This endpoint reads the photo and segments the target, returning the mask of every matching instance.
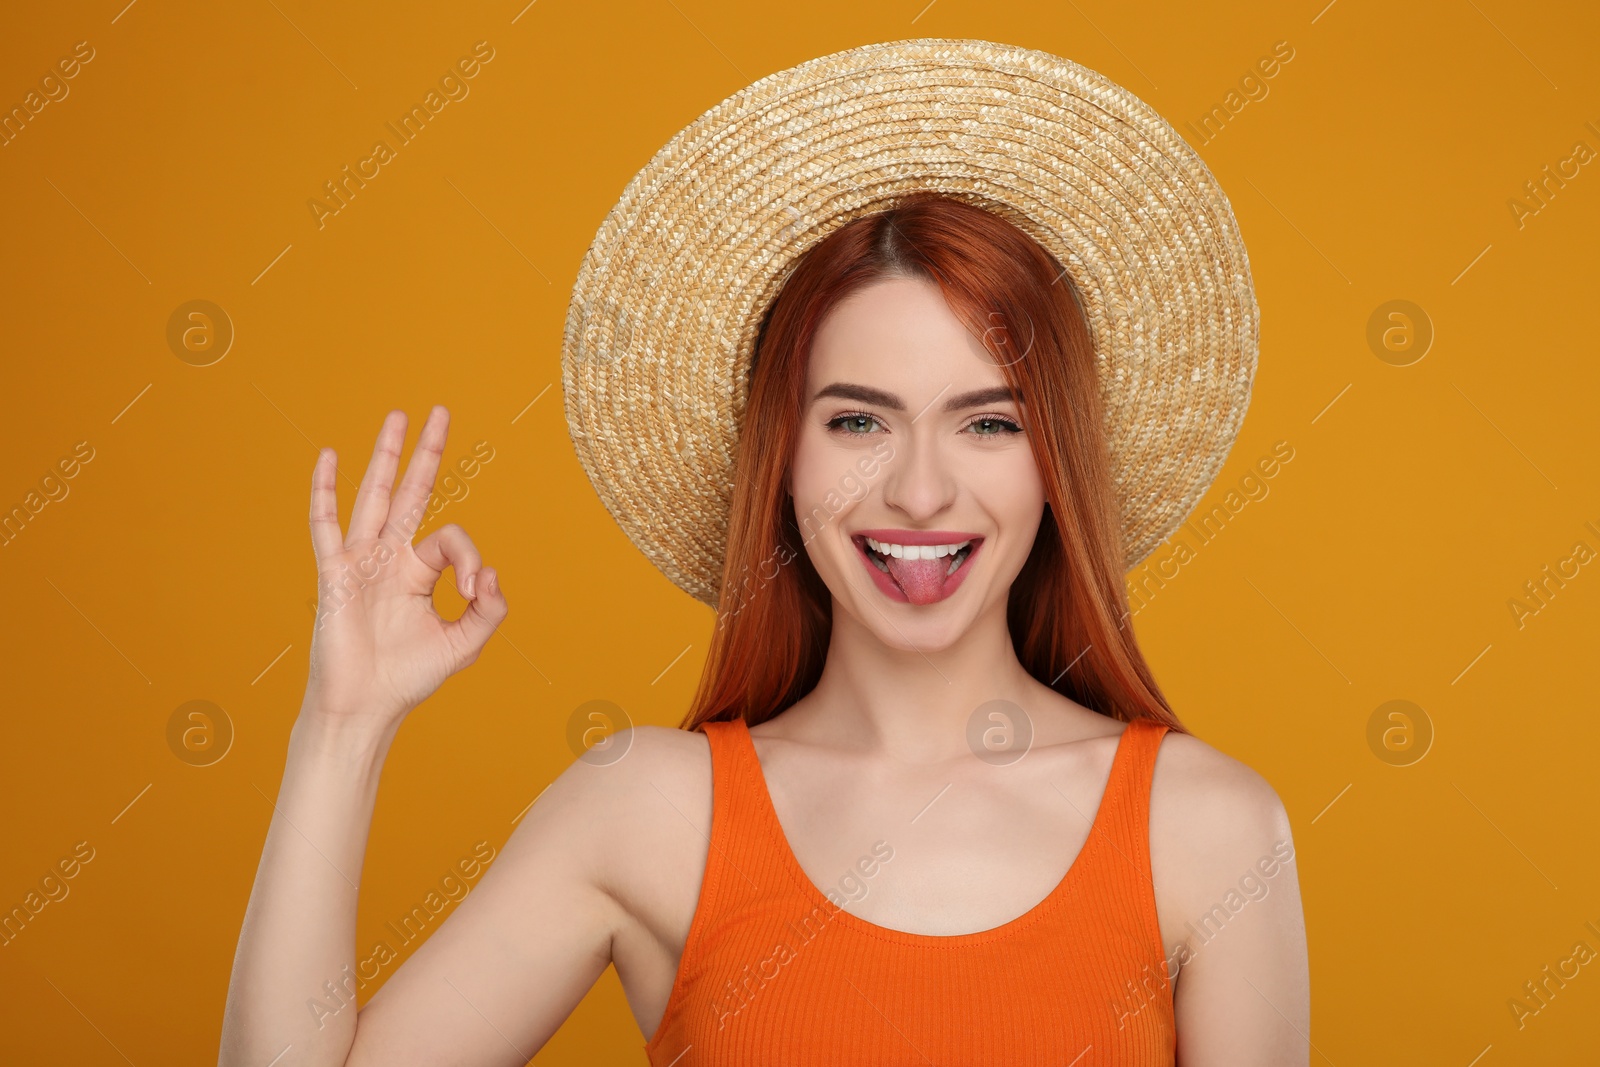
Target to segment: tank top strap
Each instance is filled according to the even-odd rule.
[[[701,723],[710,747],[713,792],[712,819],[708,853],[694,925],[708,924],[739,901],[788,890],[782,858],[768,821],[770,808],[762,795],[759,766],[743,719]]]
[[[1107,858],[1108,867],[1118,881],[1137,883],[1146,889],[1153,888],[1149,831],[1150,797],[1155,762],[1162,740],[1171,727],[1154,719],[1143,718],[1129,721],[1120,740],[1102,803],[1107,809],[1103,829],[1113,847]]]

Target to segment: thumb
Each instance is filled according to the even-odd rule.
[[[501,589],[496,569],[485,565],[476,576],[475,595],[461,616],[447,625],[453,645],[457,648],[464,665],[473,663],[509,612],[509,607]]]

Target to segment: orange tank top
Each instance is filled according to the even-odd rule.
[[[1048,1064],[1058,1067],[1170,1067],[1175,1061],[1174,1015],[1151,878],[1148,833],[1149,792],[1156,752],[1167,726],[1136,719],[1120,735],[1110,776],[1086,842],[1058,885],[1028,912],[989,930],[953,935],[923,935],[882,927],[857,917],[812,883],[790,849],[770,799],[748,727],[739,720],[702,724],[711,746],[713,809],[709,854],[697,905],[663,1019],[645,1049],[651,1067],[818,1067],[869,1063],[883,1067]],[[865,856],[858,864],[869,878],[875,859]]]

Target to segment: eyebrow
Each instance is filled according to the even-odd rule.
[[[852,383],[836,382],[822,388],[812,398],[812,403],[827,397],[836,397],[873,405],[900,412],[907,410],[904,401],[896,395],[880,389]],[[1022,406],[1022,401],[1010,387],[1000,386],[979,389],[951,396],[942,407],[945,412],[953,412],[1000,402],[1012,402]]]

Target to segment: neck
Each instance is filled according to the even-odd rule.
[[[953,640],[935,647],[908,628],[884,627],[897,641],[889,645],[835,601],[829,648],[823,673],[812,692],[783,713],[793,733],[826,738],[831,745],[886,752],[906,762],[926,763],[969,756],[968,727],[976,709],[993,700],[1008,700],[1025,708],[1038,706],[1037,694],[1043,686],[1028,673],[1015,654],[1002,599]]]

